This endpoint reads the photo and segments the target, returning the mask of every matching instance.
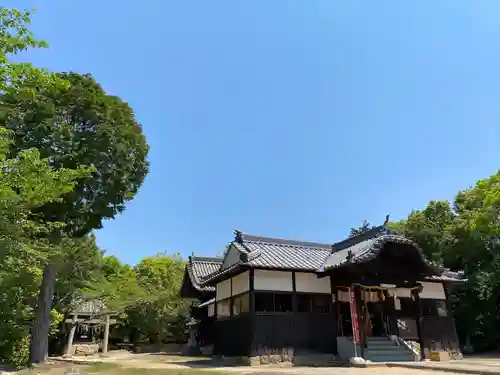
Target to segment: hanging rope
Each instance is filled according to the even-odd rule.
[[[377,291],[383,291],[393,289],[395,288],[393,288],[384,287],[367,285],[358,284],[354,284],[364,289],[372,290]],[[336,288],[341,289],[347,290],[351,287],[345,286],[339,286]],[[420,288],[420,286],[414,286],[416,287],[408,288],[411,291],[416,290]]]
[[[376,286],[370,286],[366,285],[356,284],[358,286],[364,289],[372,290],[377,291],[383,291],[393,289],[395,288],[391,288]],[[420,289],[420,286],[416,286],[411,288],[406,288],[404,289],[408,289],[411,291],[415,290]]]

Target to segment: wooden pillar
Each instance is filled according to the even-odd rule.
[[[254,270],[252,267],[249,271],[249,306],[250,304],[249,313],[250,335],[249,342],[250,340],[249,349],[249,355],[252,356],[254,351],[258,350],[256,343],[255,334],[255,330],[258,328],[256,323],[255,304],[254,276]]]
[[[396,311],[395,298],[387,289],[382,292],[384,300],[385,313],[387,317],[387,322],[389,326],[388,329],[389,334],[392,335],[399,336],[398,328],[397,323],[397,315]]]
[[[76,333],[78,315],[77,314],[73,314],[72,325],[69,333],[67,347],[65,355],[68,356],[72,356],[72,348],[74,339],[75,331]]]
[[[331,285],[333,284],[330,280],[331,290],[331,297],[330,295],[331,303],[331,313],[334,320],[331,324],[334,324],[334,342],[335,346],[334,353],[336,356],[338,353],[338,343],[337,338],[342,335],[342,323],[340,319],[339,305],[338,298],[338,287]],[[329,277],[331,281],[331,276],[326,276]]]
[[[425,351],[422,329],[422,308],[419,293],[420,295],[421,289],[421,288],[416,290],[412,290],[412,293],[415,301],[416,311],[416,317],[417,329],[419,340],[421,356],[421,360],[424,360],[426,358]]]
[[[457,350],[459,355],[463,354],[461,353],[460,352],[460,348],[459,339],[454,316],[451,304],[449,298],[449,289],[448,291],[449,286],[444,284],[443,283],[443,287],[445,294],[445,301],[446,313],[446,317],[450,319],[452,327],[453,332],[451,333],[455,336],[453,338],[454,340],[452,350]]]
[[[364,356],[364,352],[366,341],[364,317],[361,313],[362,311],[361,288],[359,285],[354,285],[354,293],[356,309],[356,314],[357,318],[359,335],[360,341],[359,345],[360,347],[360,351],[359,355],[363,358]],[[353,342],[354,340],[354,331],[353,333]]]
[[[105,317],[104,335],[103,348],[102,352],[106,353],[108,352],[108,348],[109,332],[110,318],[109,314],[106,314]]]
[[[297,322],[298,314],[298,300],[296,290],[296,275],[295,271],[292,271],[292,301],[293,327],[292,338],[293,346],[297,346],[298,338]]]

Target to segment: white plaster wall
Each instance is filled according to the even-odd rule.
[[[321,293],[330,294],[331,292],[330,277],[317,278],[316,274],[308,273],[301,273],[297,272],[295,275],[296,291],[300,292],[317,293]]]
[[[223,317],[230,316],[230,305],[229,300],[225,300],[217,303],[217,316],[219,317]]]
[[[208,306],[208,314],[207,312],[208,317],[210,317],[214,316],[215,312],[215,304],[211,304],[209,305]]]
[[[227,252],[227,253],[223,261],[222,268],[223,269],[225,269],[237,263],[240,259],[240,254],[236,247],[232,246],[231,246]]]
[[[339,302],[348,302],[350,301],[349,296],[349,292],[346,290],[338,290],[338,293],[337,298]]]
[[[245,271],[245,272],[236,276],[232,278],[232,295],[235,295],[243,293],[249,291],[249,282],[250,280],[249,275],[250,275],[249,271]]]
[[[401,298],[411,298],[411,289],[407,288],[395,288],[391,290],[396,297]]]
[[[442,283],[424,282],[419,282],[422,284],[423,288],[422,292],[420,294],[420,298],[427,299],[434,299],[445,300],[446,298],[444,288]]]
[[[254,290],[288,291],[293,291],[292,272],[281,271],[259,270],[256,269],[254,272]]]
[[[420,298],[427,299],[438,299],[442,300],[446,299],[444,288],[442,283],[425,282],[420,281],[418,282],[422,284],[423,288],[420,294]],[[389,292],[399,298],[411,298],[411,289],[407,288],[389,288]],[[384,284],[380,286],[385,286]]]
[[[216,284],[216,300],[218,301],[227,298],[231,296],[231,279],[228,279]]]

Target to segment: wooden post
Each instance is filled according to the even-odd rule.
[[[257,325],[255,309],[255,300],[254,279],[255,279],[254,268],[249,269],[249,320],[250,328],[249,347],[249,356],[255,356],[258,350],[257,343],[257,339],[255,331],[258,328]]]
[[[68,356],[72,356],[72,349],[74,337],[76,331],[78,315],[77,314],[73,314],[72,325],[69,334],[68,338],[67,349],[65,355]]]
[[[412,291],[414,298],[416,307],[417,321],[417,329],[419,340],[418,340],[420,345],[421,359],[422,360],[426,359],[424,343],[422,328],[422,319],[423,315],[422,312],[422,308],[420,299],[420,295],[421,289],[419,290],[414,290]]]
[[[359,293],[360,291],[359,286],[352,284],[349,290],[349,294],[351,317],[351,321],[352,325],[353,335],[354,353],[355,357],[363,357],[364,351],[363,342],[362,327],[360,311],[359,305],[360,300]],[[357,353],[357,345],[359,345],[361,353]]]
[[[104,354],[108,352],[108,348],[109,332],[110,318],[109,314],[106,314],[105,317],[104,337],[103,348],[102,352],[104,353]]]

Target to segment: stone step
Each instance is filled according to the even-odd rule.
[[[402,362],[414,362],[414,361],[413,357],[409,356],[377,356],[371,357],[365,356],[365,359],[370,361],[374,363],[381,363]]]
[[[369,347],[378,348],[397,348],[401,347],[395,344],[397,343],[391,342],[387,342],[381,343],[383,342],[378,343],[371,342],[367,343],[368,348]]]
[[[412,355],[409,351],[402,348],[401,349],[397,348],[390,349],[380,348],[375,349],[373,348],[369,348],[365,349],[364,353],[374,355],[393,355],[391,354],[397,355],[401,354],[406,355]]]

